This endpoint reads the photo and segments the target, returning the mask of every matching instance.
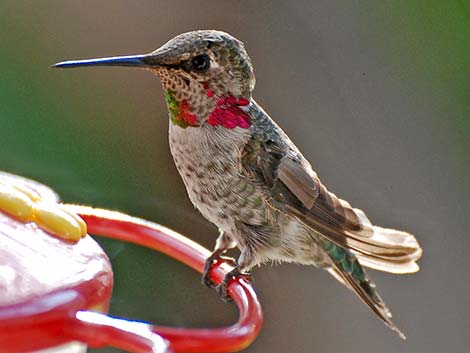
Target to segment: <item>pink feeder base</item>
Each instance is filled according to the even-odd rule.
[[[113,278],[111,266],[106,255],[96,242],[88,236],[76,244],[70,243],[53,237],[32,223],[22,223],[0,211],[0,352],[12,353],[33,351],[62,344],[69,341],[69,337],[62,335],[62,327],[58,324],[64,319],[74,315],[79,310],[98,310],[107,313],[112,290]]]

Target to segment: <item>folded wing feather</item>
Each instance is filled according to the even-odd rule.
[[[332,241],[341,246],[352,250],[358,257],[360,262],[365,266],[383,271],[395,273],[409,273],[416,272],[419,268],[415,262],[421,256],[422,251],[414,236],[406,232],[373,226],[362,210],[352,208],[350,204],[328,191],[311,168],[308,162],[284,156],[279,165],[278,178],[300,202],[300,204],[289,202],[285,205],[287,212],[295,216]]]

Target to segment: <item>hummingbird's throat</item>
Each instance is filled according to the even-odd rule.
[[[216,106],[214,110],[209,115],[206,121],[209,125],[216,126],[222,126],[229,129],[233,129],[237,127],[248,129],[252,124],[250,116],[244,111],[243,111],[241,107],[250,105],[250,102],[245,98],[236,98],[232,96],[225,96],[217,99]]]
[[[214,98],[216,101],[216,106],[208,116],[206,120],[207,124],[214,126],[221,126],[228,129],[233,129],[237,127],[248,129],[252,124],[251,119],[247,113],[241,108],[250,104],[249,100],[245,98],[237,98],[233,96],[224,96],[218,97],[208,88],[204,86],[207,98]],[[197,116],[191,112],[191,107],[189,102],[185,98],[178,102],[174,90],[168,89],[164,91],[169,111],[171,124],[177,125],[183,128],[192,127],[199,127]]]
[[[198,126],[197,118],[196,115],[190,112],[190,106],[189,102],[185,99],[178,101],[175,96],[174,92],[169,89],[165,91],[165,96],[170,115],[170,119],[173,124],[185,128],[189,126]]]

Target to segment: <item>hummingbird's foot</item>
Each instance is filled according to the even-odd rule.
[[[227,291],[230,281],[239,276],[243,276],[248,282],[253,283],[252,276],[248,273],[241,272],[238,266],[226,274],[222,282],[216,287],[216,291],[222,300],[226,302],[231,302],[234,300],[228,295]]]
[[[222,251],[214,251],[206,260],[204,267],[203,275],[201,281],[205,286],[209,288],[213,288],[217,287],[217,284],[210,278],[210,274],[213,264],[218,261],[223,261],[229,264],[234,267],[238,265],[235,259],[228,257],[221,256]]]

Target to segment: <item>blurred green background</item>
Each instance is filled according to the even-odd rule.
[[[47,66],[62,60],[149,52],[177,34],[188,30],[213,28],[226,31],[244,41],[253,60],[257,77],[256,99],[288,133],[311,162],[328,188],[363,209],[375,223],[414,231],[425,250],[419,274],[401,277],[378,273],[371,274],[409,340],[402,341],[379,322],[359,300],[324,273],[311,268],[292,265],[266,266],[255,270],[256,287],[265,311],[265,325],[258,340],[245,352],[460,352],[468,352],[470,321],[470,259],[469,220],[470,90],[470,3],[466,1],[243,1],[58,1],[0,1],[0,169],[39,180],[57,190],[64,200],[125,211],[169,226],[211,249],[217,230],[198,215],[189,202],[167,147],[167,112],[158,80],[147,72],[121,68],[102,68],[53,71]],[[99,239],[109,256],[115,269],[115,286],[111,314],[167,325],[200,327],[226,325],[236,320],[238,311],[199,284],[199,275],[163,255],[131,245]],[[112,349],[102,349],[95,352],[118,352]]]

